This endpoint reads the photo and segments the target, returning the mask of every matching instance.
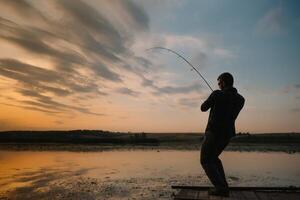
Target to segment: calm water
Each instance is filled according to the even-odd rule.
[[[106,180],[108,179],[113,180],[135,178],[162,178],[167,179],[171,177],[184,177],[196,179],[203,179],[203,171],[199,164],[199,151],[157,150],[125,150],[123,151],[87,152],[34,152],[26,151],[22,152],[6,151],[0,151],[0,190],[8,187],[12,188],[17,187],[30,183],[31,179],[44,178],[46,172],[47,176],[56,175],[55,177],[63,178],[64,175],[71,176],[82,176]],[[291,154],[276,152],[223,152],[222,158],[226,173],[231,185],[252,186],[290,186],[288,185],[300,186],[300,153]]]

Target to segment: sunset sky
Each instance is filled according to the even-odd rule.
[[[195,72],[191,71],[186,64],[176,56],[164,51],[144,51],[154,46],[163,46],[179,52],[201,71],[213,88],[217,89],[217,76],[226,71],[232,73],[235,79],[235,86],[246,99],[245,106],[236,122],[237,131],[248,132],[300,132],[300,1],[254,0],[250,1],[230,0],[131,0],[43,0],[0,0],[0,130],[46,130],[99,129],[112,131],[155,132],[203,132],[206,126],[208,114],[200,111],[200,104],[210,95],[210,90]]]

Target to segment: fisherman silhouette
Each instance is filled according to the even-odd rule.
[[[209,195],[224,196],[229,197],[229,187],[225,175],[222,163],[220,159],[218,158],[219,156],[228,144],[231,138],[235,136],[235,121],[241,109],[243,108],[245,100],[237,91],[237,89],[233,87],[233,77],[230,73],[226,72],[220,75],[217,80],[220,90],[216,90],[212,92],[208,98],[201,106],[201,111],[205,112],[206,111],[210,110],[209,116],[204,138],[201,149],[201,164],[206,174],[211,182],[215,186],[208,191]]]

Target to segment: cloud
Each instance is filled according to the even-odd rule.
[[[37,111],[42,112],[48,114],[58,114],[62,112],[57,111],[53,111],[45,109],[32,106],[20,105],[13,104],[7,103],[1,103],[0,101],[0,104],[8,106],[17,107],[29,110]]]
[[[294,87],[298,89],[300,89],[300,84],[294,84]]]
[[[52,39],[53,35],[47,31],[43,31],[42,29],[31,27],[24,27],[21,25],[0,17],[0,25],[2,30],[0,32],[0,38],[4,40],[12,43],[28,51],[37,55],[46,56],[54,59],[58,61],[62,60],[77,64],[81,64],[84,63],[84,58],[78,53],[74,51],[70,50],[68,52],[60,50],[56,49],[42,40],[48,39]]]
[[[132,37],[125,34],[108,19],[97,10],[82,1],[74,1],[64,0],[55,2],[56,6],[66,20],[60,21],[54,21],[46,20],[44,26],[36,27],[32,26],[28,27],[24,25],[18,24],[5,19],[2,20],[2,26],[4,30],[1,32],[0,37],[5,40],[15,44],[30,52],[50,57],[57,61],[57,67],[61,69],[67,69],[64,67],[59,67],[61,63],[66,64],[66,59],[68,64],[69,68],[79,65],[84,65],[92,70],[99,72],[97,67],[94,67],[93,63],[99,63],[99,59],[103,59],[109,62],[127,62],[120,58],[123,56],[133,55],[126,45]],[[148,25],[148,18],[144,11],[130,1],[117,1],[113,4],[120,4],[118,7],[122,8],[123,12],[130,16],[131,23],[138,24],[139,29],[147,29]],[[58,48],[55,42],[63,42],[69,45]],[[77,46],[80,51],[69,48],[70,45]],[[27,3],[23,9],[34,9]],[[104,62],[101,63],[108,69],[104,72],[111,71]],[[119,67],[125,66],[123,65],[116,65]],[[132,32],[136,31],[131,28]],[[22,5],[18,5],[18,9]],[[125,20],[122,22],[126,24]],[[88,63],[86,59],[90,60]]]
[[[12,0],[8,1],[4,0],[0,0],[0,5],[6,7],[7,7],[12,10],[13,10],[13,12],[17,13],[23,17],[34,19],[35,18],[43,18],[44,20],[44,17],[40,11],[33,7],[27,1],[23,0],[24,1],[16,0]]]
[[[154,83],[154,81],[149,79],[145,77],[142,77],[142,85],[145,87],[149,87],[153,90],[153,94],[156,95],[162,95],[166,94],[171,95],[183,94],[194,93],[201,93],[203,88],[204,87],[200,84],[198,83],[193,83],[186,85],[159,85]]]
[[[143,76],[142,79],[142,86],[146,86],[145,87],[149,86],[154,87],[154,81],[146,78]]]
[[[133,96],[135,97],[139,95],[141,93],[132,90],[128,88],[124,87],[120,88],[117,88],[116,91],[117,92],[119,93],[128,95]]]
[[[255,31],[258,33],[265,34],[278,34],[282,32],[283,30],[283,9],[281,5],[277,5],[279,6],[273,7],[266,12],[258,22],[257,22]]]
[[[300,108],[294,108],[289,111],[293,112],[297,112],[296,113],[300,112]]]
[[[50,96],[42,95],[42,93],[51,92],[58,96],[66,96],[75,93],[95,92],[99,94],[103,94],[98,91],[97,85],[90,83],[85,85],[81,85],[73,81],[75,77],[67,77],[60,73],[56,71],[51,70],[42,68],[24,63],[13,59],[0,59],[0,75],[9,78],[16,80],[22,88],[15,88],[16,92],[25,96],[33,98],[37,100],[37,102],[33,101],[18,101],[20,102],[29,105],[38,107],[34,110],[38,110],[44,112],[51,112],[43,108],[62,111],[73,110],[84,113],[89,114],[99,114],[90,112],[87,108],[83,108],[74,106],[67,105],[54,101]],[[24,108],[28,108],[32,109],[32,107],[22,107]]]
[[[180,98],[178,101],[179,104],[186,107],[193,108],[198,107],[200,106],[200,102],[201,98]]]
[[[156,91],[153,93],[157,95],[166,94],[185,94],[193,92],[198,92],[198,93],[202,91],[202,86],[199,84],[189,84],[191,85],[181,86],[169,86],[155,87]]]
[[[55,120],[54,123],[59,125],[64,124],[64,122],[60,120]]]
[[[116,73],[112,71],[103,64],[102,63],[92,64],[92,68],[96,73],[96,74],[108,80],[114,81],[117,82],[122,82],[122,80],[119,74]]]
[[[149,19],[145,11],[136,4],[130,1],[113,1],[109,4],[102,2],[113,10],[118,11],[105,16],[105,10],[101,7],[92,5],[80,0],[74,1],[66,0],[52,1],[45,4],[40,4],[35,2],[15,1],[0,1],[1,9],[8,8],[15,11],[10,17],[0,15],[0,39],[26,51],[32,57],[41,57],[51,61],[52,68],[41,66],[34,64],[34,59],[29,62],[21,60],[16,57],[6,58],[0,58],[0,76],[17,81],[17,87],[12,87],[14,91],[30,99],[28,100],[10,100],[24,105],[10,104],[21,107],[38,110],[42,112],[68,112],[74,110],[83,113],[101,115],[90,111],[86,108],[60,103],[54,100],[56,96],[61,97],[67,97],[75,95],[79,98],[78,94],[94,93],[103,96],[115,91],[133,96],[139,94],[132,90],[118,87],[118,83],[123,82],[124,77],[119,74],[132,73],[138,75],[151,67],[151,62],[145,58],[136,55],[131,51],[130,46],[134,40],[134,36],[113,21],[111,16],[115,14],[115,19],[119,18],[129,31],[136,33],[149,29]],[[48,13],[55,13],[62,18],[54,18]],[[32,18],[32,23],[28,24],[24,17]],[[115,87],[110,86],[107,80],[116,83]],[[41,5],[46,6],[41,9]],[[41,20],[33,20],[37,18]]]
[[[149,20],[148,16],[144,10],[136,4],[128,0],[121,0],[123,1],[119,1],[124,5],[125,9],[126,10],[127,10],[132,22],[134,23],[137,28],[144,30],[149,28]]]
[[[281,92],[288,93],[299,93],[300,91],[300,84],[294,83],[296,84],[291,84],[287,85],[281,89],[283,91]]]
[[[38,92],[33,90],[21,89],[17,89],[18,92],[25,96],[32,97],[32,98],[37,100],[37,102],[33,101],[19,101],[21,102],[39,107],[55,110],[59,111],[63,111],[74,110],[82,113],[95,115],[99,116],[103,116],[105,114],[101,114],[92,112],[87,108],[70,105],[64,104],[53,100],[51,97],[43,95]]]
[[[145,43],[152,46],[153,42],[177,48],[183,47],[188,49],[187,53],[192,52],[192,59],[196,62],[205,63],[210,47],[206,40],[192,36],[183,36],[162,34],[151,38],[149,31],[149,18],[141,3],[125,0],[104,1],[100,3],[96,1],[62,0],[51,1],[42,3],[33,1],[9,1],[6,6],[1,5],[0,10],[7,7],[15,11],[8,15],[0,15],[0,40],[18,49],[22,49],[23,55],[12,55],[4,58],[0,56],[0,76],[13,80],[16,85],[11,85],[11,90],[21,95],[21,99],[10,100],[11,106],[15,105],[27,109],[32,109],[47,113],[77,112],[98,115],[102,114],[92,112],[87,108],[74,104],[67,103],[69,98],[85,99],[84,97],[92,94],[96,98],[108,98],[110,93],[118,93],[137,97],[140,93],[137,88],[146,86],[150,95],[174,95],[201,92],[201,86],[197,84],[179,86],[175,84],[164,84],[146,79],[144,75],[159,80],[162,76],[159,61],[149,59],[147,55],[140,53],[144,48]],[[124,82],[128,83],[133,80],[141,80],[140,85],[130,84],[126,87],[122,86]],[[36,62],[35,58],[44,60],[47,65],[43,66],[42,62]],[[64,103],[57,101],[61,96],[65,99]],[[6,1],[0,1],[3,5]],[[32,21],[26,20],[26,16]]]
[[[236,56],[236,54],[231,51],[227,49],[221,48],[215,48],[214,50],[213,48],[213,53],[217,56],[224,58],[235,58]]]
[[[164,35],[165,45],[168,47],[177,51],[183,55],[185,57],[190,60],[193,64],[197,64],[197,66],[204,67],[207,61],[207,59],[209,52],[209,45],[208,41],[199,37],[192,36],[188,35],[169,35]]]
[[[279,92],[282,92],[286,94],[292,94],[297,100],[300,99],[300,84],[296,84],[298,83],[294,84],[291,84],[287,85],[279,90],[281,91]]]
[[[152,47],[158,46],[162,46],[173,50],[177,52],[187,59],[189,62],[197,68],[204,68],[208,66],[210,62],[214,62],[216,59],[225,60],[230,60],[236,58],[237,54],[233,51],[218,44],[216,41],[219,38],[211,37],[206,37],[199,35],[182,35],[166,33],[162,33],[151,37],[147,37],[147,39],[143,36],[137,40],[137,44],[135,44],[136,51],[143,51]],[[154,55],[158,55],[159,51],[155,50],[151,51],[148,51],[148,57],[153,56],[154,58],[154,62],[150,64],[154,65],[157,64],[160,59],[163,63],[170,62],[165,56],[164,58],[156,56],[155,58]],[[167,53],[163,50],[161,50],[162,53]]]
[[[66,17],[70,17],[70,20],[73,21],[72,25],[76,25],[87,30],[97,33],[104,37],[103,39],[108,40],[108,43],[118,47],[122,46],[122,39],[119,33],[110,22],[92,7],[85,3],[79,0],[74,1],[72,0],[57,0],[57,4],[62,11],[66,14]]]
[[[34,87],[44,92],[49,91],[56,95],[61,96],[66,96],[75,93],[79,93],[94,92],[100,94],[104,94],[98,91],[98,86],[88,79],[83,83],[83,76],[77,77],[78,75],[74,74],[74,75],[63,73],[58,71],[52,70],[47,69],[28,64],[14,59],[0,59],[0,75],[17,81],[26,87],[32,88]]]

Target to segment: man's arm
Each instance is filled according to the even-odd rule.
[[[213,91],[208,98],[208,99],[203,102],[201,106],[201,111],[204,112],[208,110],[210,109],[208,108],[211,108],[215,102],[215,98],[216,94],[217,91]]]

